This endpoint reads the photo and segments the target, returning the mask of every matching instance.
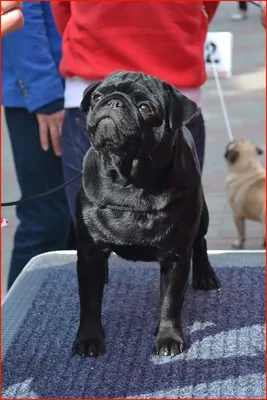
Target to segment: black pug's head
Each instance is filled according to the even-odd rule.
[[[184,96],[172,86],[161,80],[143,73],[127,72],[115,72],[101,82],[93,84],[86,89],[80,107],[81,111],[87,113],[87,127],[91,143],[93,148],[107,158],[117,157],[130,165],[129,174],[133,183],[140,187],[148,186],[157,170],[165,167],[170,161],[180,128],[200,113],[195,103]]]

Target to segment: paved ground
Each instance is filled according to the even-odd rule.
[[[222,2],[209,31],[229,31],[234,33],[233,78],[221,81],[224,93],[233,132],[235,138],[245,138],[250,139],[265,149],[265,91],[266,86],[265,65],[265,46],[266,42],[264,29],[260,25],[258,19],[258,8],[250,4],[249,9],[249,18],[241,22],[232,22],[229,17],[236,7],[236,3]],[[233,240],[236,236],[236,231],[232,219],[232,215],[226,200],[225,191],[225,165],[223,157],[224,148],[227,143],[227,135],[214,80],[209,80],[203,90],[203,109],[206,121],[207,135],[206,159],[203,179],[207,201],[210,212],[210,227],[208,235],[208,249],[229,249]],[[2,152],[3,162],[3,201],[13,200],[19,198],[19,193],[13,167],[13,163],[5,124],[3,123],[3,148]],[[3,215],[9,219],[9,226],[2,230],[2,266],[3,270],[2,289],[5,292],[6,278],[12,246],[13,236],[17,223],[14,208],[3,209]],[[246,248],[251,249],[261,248],[262,240],[262,227],[256,223],[248,222],[247,227],[247,237]]]

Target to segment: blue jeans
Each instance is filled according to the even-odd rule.
[[[66,109],[66,117],[63,125],[62,142],[62,154],[64,178],[66,182],[71,179],[81,171],[82,169],[83,158],[90,146],[88,135],[85,129],[85,116],[80,112],[78,108]],[[200,116],[187,125],[188,128],[193,136],[201,168],[203,168],[205,144],[205,127],[202,113]],[[66,193],[73,221],[75,221],[75,203],[78,189],[81,185],[81,179],[77,179],[66,187]]]
[[[14,243],[8,280],[8,289],[10,287],[23,268],[32,257],[44,252],[56,250],[66,249],[70,226],[71,218],[66,197],[65,191],[62,190],[54,194],[45,198],[21,204],[16,207],[17,216],[19,220],[19,224],[15,234]],[[25,108],[14,108],[6,107],[5,112],[6,120],[11,142],[12,149],[17,177],[22,197],[27,197],[47,191],[63,183],[62,160],[54,155],[52,149],[46,152],[41,149],[39,137],[39,129],[37,120],[35,114],[30,114]]]

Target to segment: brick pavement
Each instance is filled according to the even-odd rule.
[[[234,33],[233,78],[221,81],[233,132],[235,138],[247,138],[253,140],[265,149],[265,89],[266,85],[265,68],[265,47],[266,43],[265,32],[258,22],[258,9],[251,4],[249,8],[249,18],[241,22],[232,22],[229,17],[235,8],[237,3],[221,2],[218,12],[211,26],[210,31],[229,31]],[[214,80],[209,80],[203,88],[203,110],[206,121],[207,133],[206,159],[203,179],[207,201],[210,212],[210,226],[208,236],[208,249],[229,249],[236,233],[232,218],[231,212],[227,203],[225,193],[225,165],[223,157],[224,148],[227,142],[226,131]],[[18,198],[19,194],[5,125],[3,122],[3,148],[2,152],[3,168],[2,178],[3,182],[3,197],[5,201]],[[14,232],[17,222],[13,208],[5,209],[3,213],[10,221],[9,226],[3,229],[2,242],[2,255],[3,275],[2,288],[5,292],[6,278],[10,257]],[[262,228],[258,223],[248,222],[247,227],[247,237],[246,248],[251,249],[261,248],[262,240]]]

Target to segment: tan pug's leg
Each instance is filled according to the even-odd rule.
[[[232,243],[232,247],[238,249],[244,248],[243,247],[245,240],[245,222],[244,218],[240,217],[234,216],[234,220],[237,228],[238,234],[238,239],[237,239]]]
[[[264,230],[264,234],[263,247],[266,248],[266,220],[265,215],[263,221]]]

